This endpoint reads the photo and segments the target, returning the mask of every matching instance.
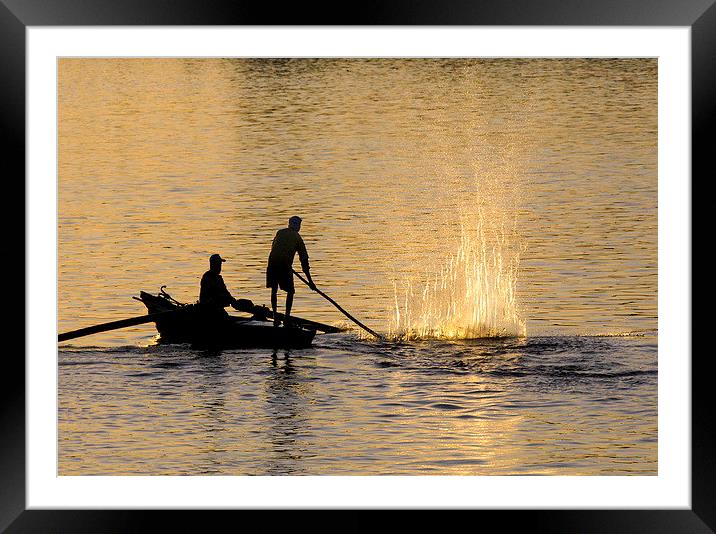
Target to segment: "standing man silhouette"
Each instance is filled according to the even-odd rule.
[[[276,318],[277,306],[277,291],[279,287],[286,292],[285,318],[284,325],[290,327],[290,315],[295,291],[293,279],[292,264],[297,251],[304,272],[308,280],[310,289],[317,290],[310,274],[310,269],[307,251],[304,243],[299,233],[302,220],[297,216],[292,216],[289,220],[288,227],[278,231],[273,240],[266,273],[266,287],[271,289],[271,303],[274,316],[274,326],[278,326],[281,322]]]

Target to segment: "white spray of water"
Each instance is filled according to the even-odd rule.
[[[500,206],[498,211],[491,209],[489,218],[482,207],[473,207],[469,218],[463,213],[459,239],[455,242],[454,251],[421,277],[414,277],[394,282],[394,314],[389,325],[389,335],[394,339],[466,339],[490,337],[517,337],[526,335],[525,322],[520,314],[517,299],[517,285],[520,255],[519,240],[516,236],[516,220],[514,212],[504,211],[504,206]]]
[[[466,339],[486,337],[526,337],[526,323],[521,314],[517,289],[520,260],[526,241],[522,238],[518,222],[524,202],[525,167],[534,149],[527,145],[521,132],[530,127],[531,108],[529,98],[524,98],[523,113],[502,113],[480,106],[451,132],[452,149],[433,156],[434,173],[415,180],[416,187],[395,198],[396,211],[406,215],[406,222],[397,226],[394,239],[403,246],[396,249],[392,261],[394,274],[392,315],[388,322],[389,336],[395,339]],[[464,98],[482,102],[480,94],[465,94]]]
[[[526,334],[525,323],[519,314],[516,298],[516,286],[519,255],[514,252],[508,260],[503,255],[501,249],[504,244],[504,236],[490,245],[482,238],[476,239],[463,231],[456,253],[450,256],[432,275],[427,273],[423,283],[415,283],[409,280],[403,282],[401,288],[394,282],[395,312],[390,328],[390,336],[399,339],[435,338],[446,339],[467,339],[485,337],[523,336]]]

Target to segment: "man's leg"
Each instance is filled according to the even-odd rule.
[[[291,290],[287,291],[286,301],[285,318],[284,323],[287,327],[290,320],[290,316],[295,290],[291,289]]]
[[[271,288],[271,303],[274,319],[274,326],[279,326],[280,322],[276,316],[277,310],[277,295],[278,285],[273,285]]]

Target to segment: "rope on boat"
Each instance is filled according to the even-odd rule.
[[[186,304],[178,301],[165,291],[166,285],[162,285],[160,288],[160,294],[158,294],[158,296],[163,298],[181,307],[188,305]]]

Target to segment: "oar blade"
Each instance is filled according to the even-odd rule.
[[[169,311],[151,314],[105,323],[59,334],[58,337],[58,342],[61,342],[98,333],[119,329],[156,321],[159,317],[165,317],[168,315],[180,312],[182,310],[172,310]]]
[[[259,306],[254,304],[251,300],[245,299],[238,299],[234,309],[252,314],[257,318],[264,320],[274,319],[273,311],[265,306]],[[298,317],[291,315],[290,320],[294,325],[327,333],[338,333],[346,330],[345,329]],[[280,320],[285,320],[285,315],[277,312],[275,317]]]

